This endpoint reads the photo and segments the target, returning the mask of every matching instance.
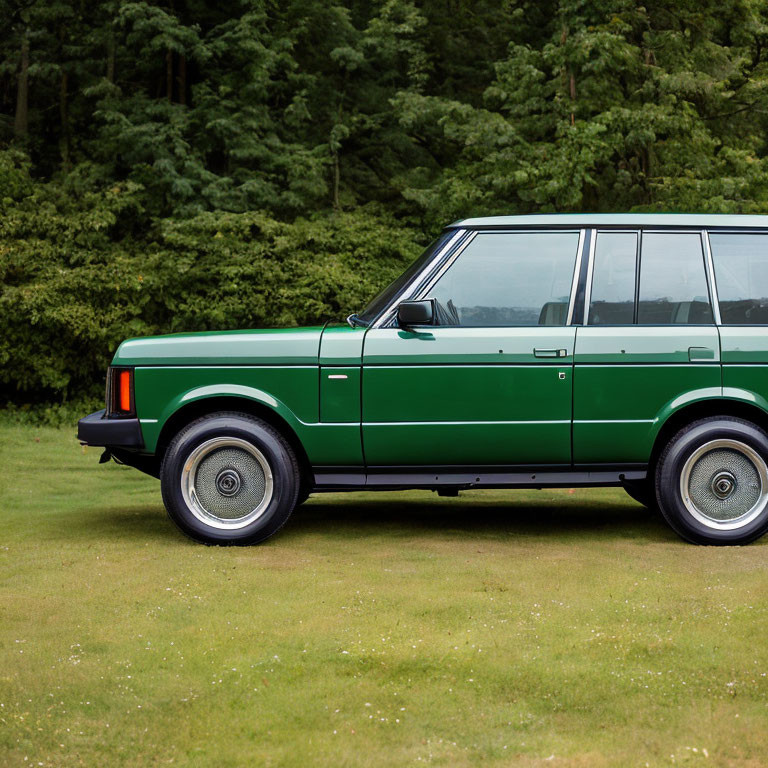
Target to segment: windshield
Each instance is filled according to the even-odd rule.
[[[406,270],[370,301],[364,310],[360,314],[352,316],[360,325],[370,325],[392,301],[425,266],[448,239],[453,236],[454,231],[444,233],[430,244],[427,248]]]

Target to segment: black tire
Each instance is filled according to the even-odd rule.
[[[288,442],[270,425],[250,415],[236,412],[222,412],[199,418],[181,429],[169,445],[162,462],[160,476],[163,501],[170,517],[183,533],[195,540],[207,544],[242,545],[259,543],[277,533],[287,521],[296,504],[301,482],[298,462]]]
[[[670,526],[683,538],[692,543],[711,545],[741,545],[756,540],[768,531],[768,434],[751,422],[728,416],[716,416],[697,421],[680,430],[669,442],[660,456],[655,475],[655,486],[660,509]]]
[[[622,487],[627,494],[634,500],[640,504],[651,509],[656,508],[655,490],[651,479],[640,480],[625,481]]]

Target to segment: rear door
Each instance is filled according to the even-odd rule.
[[[720,329],[723,361],[723,383],[725,396],[748,401],[768,411],[768,233],[764,231],[748,232],[711,231],[709,235],[722,325]]]
[[[583,465],[627,463],[647,463],[658,421],[688,402],[721,395],[719,335],[713,319],[702,232],[694,231],[597,231],[588,275],[586,325],[577,330],[574,377],[574,414],[573,437],[574,463]]]
[[[432,298],[436,301],[438,325],[413,329],[373,328],[366,333],[363,360],[363,389],[362,430],[365,459],[368,467],[569,465],[571,461],[572,369],[575,331],[569,324],[573,304],[572,285],[579,260],[581,233],[577,230],[549,232],[478,232],[446,268],[414,298]]]

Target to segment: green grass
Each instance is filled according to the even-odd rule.
[[[166,519],[156,481],[118,465],[97,466],[98,451],[81,449],[70,430],[0,427],[2,474],[0,478],[0,765],[91,766],[151,765],[398,766],[406,765],[489,766],[764,765],[768,749],[768,550],[762,542],[743,548],[700,548],[683,543],[656,517],[617,490],[468,492],[447,500],[426,492],[317,496],[297,511],[281,535],[261,547],[212,549],[189,542]]]

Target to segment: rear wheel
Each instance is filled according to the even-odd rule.
[[[676,434],[661,454],[656,473],[656,487],[662,513],[674,530],[684,538],[694,543],[720,545],[745,544],[762,536],[768,529],[768,434],[751,422],[729,417],[713,417],[693,423]]]
[[[276,430],[264,422],[247,414],[228,412],[205,416],[189,424],[178,433],[166,451],[161,470],[161,487],[164,502],[170,517],[185,534],[198,541],[214,544],[250,544],[262,541],[273,535],[285,524],[296,504],[300,483],[298,464],[290,446]]]

